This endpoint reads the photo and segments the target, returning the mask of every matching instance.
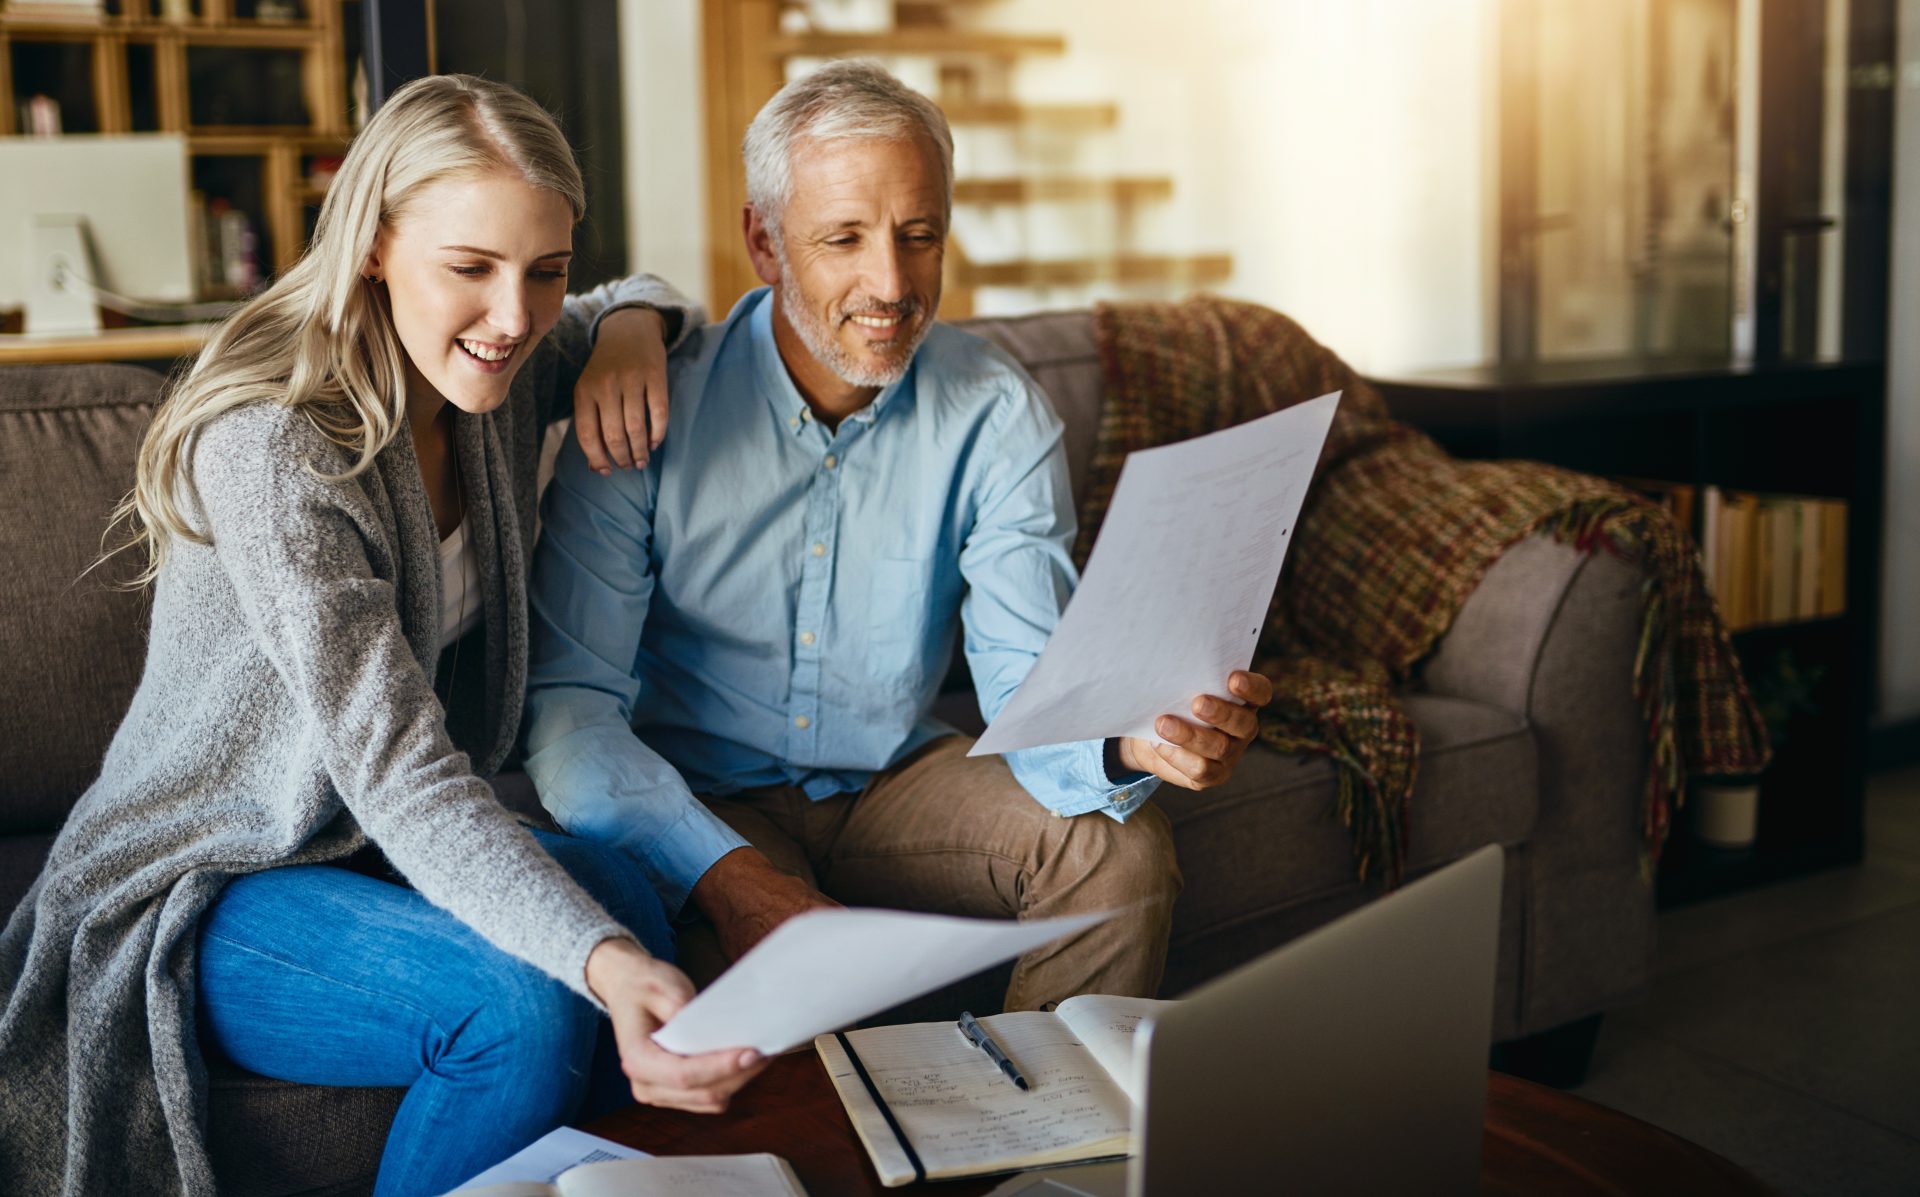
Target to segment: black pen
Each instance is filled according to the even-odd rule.
[[[963,1035],[976,1047],[986,1052],[989,1057],[1019,1090],[1026,1091],[1032,1086],[1005,1052],[971,1013],[963,1011],[957,1024]]]

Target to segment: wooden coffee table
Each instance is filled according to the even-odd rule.
[[[1496,1072],[1490,1075],[1483,1153],[1482,1191],[1518,1195],[1681,1194],[1763,1195],[1770,1191],[1725,1159],[1649,1124],[1570,1095]],[[586,1131],[662,1156],[772,1152],[789,1160],[812,1197],[878,1197],[882,1194],[938,1193],[950,1197],[976,1197],[996,1187],[1004,1178],[931,1182],[888,1190],[881,1185],[817,1056],[811,1050],[782,1057],[735,1099],[727,1115],[705,1116],[634,1106],[594,1121]]]

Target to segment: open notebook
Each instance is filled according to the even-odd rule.
[[[816,1037],[815,1046],[883,1183],[890,1188],[922,1179],[944,1179],[1128,1155],[1133,1104],[1140,1098],[1133,1049],[1135,1033],[1142,1021],[1173,1002],[1088,995],[1071,998],[1051,1012],[1015,1012],[979,1020],[1030,1081],[1031,1090],[1019,1091],[984,1052],[974,1047],[952,1022],[910,1024],[837,1033]]]

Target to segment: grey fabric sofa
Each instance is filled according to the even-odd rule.
[[[1629,677],[1637,641],[1641,576],[1631,565],[1538,539],[1513,547],[1487,576],[1405,697],[1424,744],[1408,833],[1415,876],[1493,841],[1506,847],[1507,876],[1494,1037],[1543,1043],[1634,997],[1644,984],[1651,942],[1652,892],[1641,879],[1636,815],[1647,752]],[[98,553],[106,515],[131,484],[133,458],[162,379],[134,366],[0,368],[0,728],[0,911],[10,911],[31,882],[74,798],[87,786],[138,679],[146,647],[145,598],[112,589],[113,570],[80,577]],[[1346,833],[1330,815],[1335,781],[1327,761],[1288,758],[1256,745],[1229,786],[1199,794],[1162,788],[1187,884],[1176,910],[1166,995],[1177,994],[1373,897],[1354,879]],[[224,1189],[237,1194],[338,1194],[367,1192],[400,1090],[321,1089],[266,1080],[210,1060],[209,1134]],[[971,324],[1025,362],[1067,420],[1070,466],[1078,486],[1091,456],[1103,389],[1090,315],[1083,311]],[[516,809],[538,809],[522,774],[495,783]],[[969,695],[959,691],[942,700],[949,719],[978,726]],[[965,1000],[985,1006],[999,983],[989,976]]]

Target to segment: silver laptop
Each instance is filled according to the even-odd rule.
[[[1503,851],[1491,845],[1198,989],[1147,1027],[1140,1050],[1145,1099],[1133,1114],[1134,1155],[1130,1160],[1029,1173],[1003,1184],[991,1197],[1159,1197],[1182,1194],[1461,1194],[1478,1193],[1503,875]]]

